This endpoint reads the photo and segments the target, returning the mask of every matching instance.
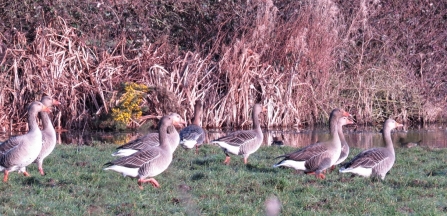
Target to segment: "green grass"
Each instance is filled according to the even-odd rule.
[[[353,177],[349,174],[330,173],[325,180],[319,180],[314,177],[295,173],[290,169],[275,169],[271,167],[276,161],[274,157],[294,149],[289,147],[263,147],[249,158],[249,165],[244,165],[240,156],[233,156],[230,166],[223,165],[224,155],[219,147],[207,145],[201,148],[199,154],[195,156],[194,151],[185,151],[179,147],[175,153],[174,160],[168,170],[156,177],[162,188],[156,189],[149,184],[142,191],[138,188],[136,179],[124,178],[116,172],[102,170],[102,165],[114,158],[110,155],[116,146],[111,144],[97,144],[93,146],[58,145],[54,152],[44,163],[47,176],[40,176],[35,165],[27,167],[32,177],[25,177],[12,172],[8,183],[0,182],[0,215],[183,215],[264,215],[264,200],[275,194],[282,202],[282,215],[405,215],[409,214],[424,215],[434,215],[447,214],[447,165],[446,161],[447,149],[433,150],[423,148],[397,149],[397,162],[384,181],[358,177]],[[361,150],[353,148],[350,158]]]

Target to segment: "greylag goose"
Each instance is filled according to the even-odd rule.
[[[346,141],[346,140],[343,133],[343,127],[341,126],[342,127],[338,127],[338,133],[341,143],[342,146],[341,151],[340,157],[338,159],[335,163],[331,168],[331,171],[335,169],[335,166],[345,161],[349,154],[350,150],[350,148]]]
[[[198,100],[197,100],[195,104],[194,111],[194,115],[193,120],[191,125],[189,125],[180,131],[180,144],[181,144],[183,148],[192,149],[195,145],[196,149],[196,154],[199,146],[202,145],[205,137],[205,133],[201,126],[202,114],[203,110],[202,109],[202,102]]]
[[[375,148],[363,151],[356,156],[350,161],[341,168],[340,167],[339,172],[344,173],[350,172],[361,176],[368,177],[380,177],[383,181],[387,173],[392,167],[395,161],[395,153],[391,136],[391,131],[396,128],[404,125],[401,124],[392,119],[385,120],[383,131],[382,129],[382,134],[386,147]]]
[[[160,142],[159,141],[159,133],[149,133],[145,135],[129,142],[121,146],[117,147],[117,151],[112,154],[112,156],[120,156],[118,157],[128,156],[141,150],[149,146],[158,146]],[[175,127],[176,126],[184,126],[187,122],[183,121],[179,114],[175,113],[171,113],[169,116],[173,119],[173,124],[167,129],[167,133],[168,143],[171,152],[175,151],[180,141],[180,137]]]
[[[337,129],[343,125],[354,123],[346,117],[351,115],[342,109],[334,109],[331,113],[329,121],[330,123],[330,131],[331,137],[328,141],[316,143],[287,154],[276,157],[277,158],[285,158],[272,167],[279,167],[281,166],[294,168],[296,170],[303,170],[307,174],[314,174],[318,178],[323,179],[326,177],[323,173],[328,168],[332,166],[339,158],[341,151],[341,144]]]
[[[106,168],[103,170],[111,170],[123,174],[123,176],[129,176],[134,178],[138,178],[138,184],[141,190],[143,188],[142,184],[148,182],[157,188],[160,187],[159,183],[153,178],[167,169],[171,163],[173,154],[169,145],[168,128],[172,126],[173,118],[169,116],[164,116],[158,124],[160,145],[156,146],[149,146],[129,156],[120,158],[105,164]],[[150,177],[149,180],[145,178]]]
[[[40,112],[39,115],[42,121],[42,132],[43,142],[41,151],[37,158],[34,162],[38,164],[38,169],[41,175],[45,175],[45,173],[43,169],[43,161],[54,149],[56,145],[56,132],[53,126],[50,118],[47,112]],[[50,108],[54,105],[60,105],[60,102],[48,96],[43,96],[41,100],[41,103]]]
[[[26,134],[19,136],[12,137],[0,145],[0,171],[4,171],[4,176],[3,181],[7,183],[9,172],[18,171],[26,176],[29,176],[29,174],[26,170],[26,166],[30,165],[37,157],[41,151],[42,145],[42,133],[39,128],[36,119],[38,113],[42,111],[47,112],[51,112],[51,110],[40,102],[37,101],[30,104],[28,108],[28,120],[29,130]]]
[[[226,156],[224,163],[228,165],[230,162],[230,157],[229,153],[236,155],[243,155],[244,163],[247,164],[248,159],[249,155],[257,151],[261,145],[263,140],[263,134],[260,125],[258,115],[266,109],[259,104],[255,104],[252,111],[253,130],[242,130],[231,133],[210,142],[219,145],[223,150]]]

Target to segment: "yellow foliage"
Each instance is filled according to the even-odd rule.
[[[140,106],[143,101],[143,99],[149,90],[149,89],[146,85],[129,82],[124,83],[124,92],[120,98],[120,102],[118,106],[112,109],[112,116],[114,121],[122,123],[127,125],[131,119],[138,119],[142,114],[141,106]]]

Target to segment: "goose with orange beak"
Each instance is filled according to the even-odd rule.
[[[34,101],[36,102],[31,103],[28,109],[28,120],[29,130],[26,134],[19,136],[12,137],[0,145],[0,171],[4,171],[4,176],[3,181],[7,183],[8,179],[9,173],[14,171],[18,171],[26,176],[30,174],[26,171],[26,167],[35,161],[39,154],[42,148],[42,133],[40,129],[36,120],[38,112],[51,112],[51,109],[40,102]]]
[[[45,175],[45,173],[43,169],[43,162],[46,157],[49,156],[54,149],[56,145],[56,132],[53,126],[50,118],[47,112],[40,112],[39,114],[40,118],[42,121],[42,132],[43,142],[41,151],[37,158],[34,162],[38,165],[38,169],[41,175]],[[62,104],[59,101],[48,96],[43,96],[41,100],[41,103],[50,108],[54,105],[58,105]]]
[[[329,121],[330,123],[330,128],[331,138],[324,142],[319,142],[297,150],[287,154],[276,157],[279,158],[284,158],[272,167],[290,167],[296,170],[301,170],[308,174],[315,174],[316,178],[325,179],[324,171],[334,165],[339,158],[341,153],[341,143],[338,132],[338,128],[344,125],[353,123],[348,117],[352,115],[341,109],[334,109],[331,113]]]
[[[368,177],[380,177],[383,181],[387,173],[393,166],[395,161],[395,153],[393,143],[391,137],[391,131],[397,127],[401,127],[404,125],[399,123],[392,119],[389,119],[384,122],[384,126],[382,131],[382,135],[385,143],[385,147],[375,148],[366,150],[360,153],[356,156],[349,162],[339,169],[339,173],[353,173],[361,176]]]
[[[238,155],[243,155],[244,159],[244,164],[248,164],[248,157],[259,149],[262,144],[263,138],[263,134],[260,126],[259,117],[258,117],[260,113],[266,111],[266,108],[261,106],[260,104],[255,104],[252,111],[253,130],[242,130],[236,131],[225,136],[212,141],[212,143],[219,145],[225,153],[226,157],[224,164],[229,164],[231,159],[229,154]]]

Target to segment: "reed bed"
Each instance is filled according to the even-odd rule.
[[[0,126],[5,130],[21,130],[25,128],[26,104],[39,99],[44,92],[61,100],[62,106],[53,114],[57,124],[66,129],[109,129],[102,123],[110,118],[111,110],[117,106],[123,93],[121,86],[127,82],[147,85],[150,90],[139,105],[145,107],[141,118],[129,120],[127,127],[138,127],[147,121],[169,112],[177,112],[190,120],[194,101],[202,98],[205,107],[203,123],[205,127],[244,127],[250,124],[250,108],[255,103],[268,104],[268,111],[262,122],[268,127],[284,127],[327,122],[329,111],[336,107],[343,107],[353,114],[359,123],[375,123],[391,116],[403,122],[434,122],[445,116],[447,85],[443,82],[446,51],[444,42],[446,38],[441,21],[429,20],[433,16],[440,18],[447,12],[444,4],[406,3],[402,6],[394,3],[344,1],[340,4],[329,1],[280,1],[262,0],[246,2],[188,2],[166,1],[155,2],[133,1],[129,5],[119,1],[105,4],[84,0],[77,3],[62,0],[56,3],[11,1],[2,5],[4,22],[0,29],[1,46],[0,53]],[[390,23],[392,10],[398,11],[402,18]],[[419,13],[419,6],[423,8],[424,13]]]

